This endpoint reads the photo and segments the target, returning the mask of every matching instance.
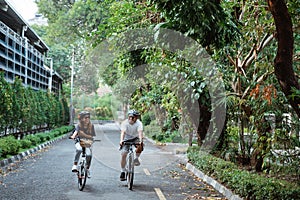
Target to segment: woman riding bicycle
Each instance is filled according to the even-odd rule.
[[[75,130],[71,137],[73,139],[75,139],[79,137],[81,139],[86,139],[93,140],[93,137],[96,136],[94,126],[91,122],[90,119],[90,113],[86,111],[81,111],[78,116],[79,122],[75,127]],[[77,166],[80,156],[81,152],[82,154],[83,149],[80,144],[80,142],[76,141],[75,145],[76,151],[74,161],[74,163],[72,167],[72,172],[77,172],[78,170]],[[87,162],[88,166],[87,165],[88,172],[88,176],[90,179],[90,172],[89,168],[91,164],[92,156],[92,151],[91,147],[87,148],[88,147],[84,147],[85,149]]]
[[[142,122],[138,119],[140,115],[136,110],[130,110],[128,113],[128,119],[124,120],[121,125],[121,134],[120,138],[121,154],[121,173],[120,178],[121,182],[126,180],[125,174],[126,170],[125,168],[126,164],[126,157],[128,153],[129,149],[129,145],[123,145],[123,141],[128,140],[134,140],[135,142],[139,142],[139,145],[137,146],[136,153],[136,160],[135,158],[134,163],[136,166],[140,165],[139,158],[140,155],[143,150],[143,126]]]

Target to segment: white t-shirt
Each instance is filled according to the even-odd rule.
[[[121,131],[125,131],[125,135],[124,140],[127,140],[132,139],[136,137],[139,137],[139,133],[137,132],[142,131],[143,131],[143,127],[142,123],[138,118],[137,120],[134,124],[130,124],[128,120],[129,119],[127,119],[123,121],[121,125]]]

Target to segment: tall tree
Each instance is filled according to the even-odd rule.
[[[237,27],[231,15],[223,9],[219,0],[208,1],[204,0],[196,1],[184,0],[180,1],[170,0],[151,0],[164,18],[163,22],[159,23],[161,27],[178,31],[195,40],[196,41],[211,54],[217,49],[221,49],[225,46],[231,44],[236,39],[239,34]],[[200,145],[206,137],[210,123],[212,109],[209,101],[207,101],[206,95],[196,92],[198,96],[199,97],[194,99],[198,102],[198,107],[200,110],[198,117],[193,116],[193,119],[198,119],[200,120],[193,123],[196,128],[198,136],[198,142]],[[191,82],[200,82],[201,78],[195,76]],[[191,69],[188,73],[193,71],[193,66],[190,66]],[[195,84],[195,88],[197,88],[199,85]],[[222,136],[224,133],[222,130]]]
[[[288,100],[295,111],[300,118],[300,107],[299,109],[300,101],[300,96],[294,95],[295,90],[300,90],[300,86],[294,72],[293,65],[293,60],[294,42],[292,21],[287,8],[286,4],[284,0],[267,0],[268,5],[271,12],[274,18],[276,29],[276,38],[278,42],[278,48],[276,56],[274,62],[275,73],[281,87]]]

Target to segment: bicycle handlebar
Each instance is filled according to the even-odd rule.
[[[139,142],[131,141],[124,141],[123,140],[122,145],[120,143],[119,150],[123,149],[122,148],[122,146],[127,145],[131,145],[129,146],[133,145],[135,146],[136,145],[140,145],[140,143]]]
[[[140,145],[140,142],[129,142],[123,141],[123,145]]]
[[[73,138],[70,137],[72,136],[69,136],[69,140],[70,139],[76,140],[74,141],[80,142],[80,137],[77,137],[73,139]],[[96,139],[92,138],[91,140],[93,140],[93,142],[100,142],[101,140],[100,139]]]

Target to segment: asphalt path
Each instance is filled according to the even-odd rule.
[[[141,165],[135,168],[135,173],[133,191],[128,190],[126,183],[119,180],[120,170],[119,133],[119,126],[114,123],[109,123],[105,124],[95,124],[96,134],[96,140],[102,140],[93,144],[93,157],[91,169],[92,178],[88,179],[85,187],[83,191],[79,191],[77,187],[77,179],[75,173],[70,172],[75,154],[74,142],[66,138],[61,140],[21,161],[14,163],[14,170],[1,175],[0,180],[0,200],[30,200],[52,200],[87,199],[91,200],[95,199],[112,200],[118,199],[131,200],[139,199],[148,200],[157,199],[161,200],[168,199],[176,200],[189,199],[226,199],[222,195],[196,177],[184,168],[184,156],[174,154],[174,147],[170,148],[153,144],[149,141],[145,141],[145,148],[141,156]]]

